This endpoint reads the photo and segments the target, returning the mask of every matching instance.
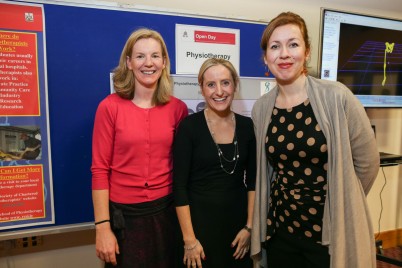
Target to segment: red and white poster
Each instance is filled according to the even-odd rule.
[[[44,18],[43,5],[25,4],[0,0],[0,230],[54,223],[54,214],[51,165],[48,108],[46,74],[46,64]]]

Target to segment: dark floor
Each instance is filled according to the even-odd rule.
[[[402,261],[402,246],[399,246],[397,247],[386,249],[383,250],[383,255],[387,257],[401,261]],[[402,267],[402,266],[399,266],[380,261],[377,260],[377,268],[397,268]]]

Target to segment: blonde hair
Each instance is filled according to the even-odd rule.
[[[269,22],[263,33],[261,40],[260,46],[263,51],[265,56],[267,50],[268,42],[274,30],[279,27],[284,25],[291,24],[298,26],[300,30],[305,44],[306,50],[306,55],[310,52],[311,48],[311,44],[309,39],[308,30],[305,22],[303,18],[297,14],[290,12],[282,12],[277,16]],[[304,63],[304,68],[303,72],[307,75],[307,66],[308,62],[306,60]]]
[[[144,39],[151,38],[160,43],[163,57],[165,61],[165,67],[162,71],[161,77],[159,79],[157,87],[152,98],[152,104],[159,105],[169,102],[172,91],[172,84],[170,76],[170,62],[166,45],[162,36],[156,31],[145,28],[141,28],[131,33],[131,34],[127,40],[120,57],[119,64],[113,71],[113,83],[116,93],[121,97],[125,99],[133,99],[135,91],[135,77],[127,65],[127,58],[131,58],[133,48],[137,41]]]
[[[206,60],[205,60],[201,67],[200,68],[198,76],[198,82],[201,87],[202,87],[204,80],[204,75],[205,73],[209,68],[214,66],[221,65],[227,68],[228,69],[235,84],[235,90],[238,88],[240,79],[238,74],[236,70],[230,61],[223,59],[214,58],[210,58]]]

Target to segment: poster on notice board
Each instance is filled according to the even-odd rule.
[[[0,0],[0,142],[0,231],[16,228],[55,223],[53,200],[51,162],[46,71],[46,48],[44,23],[45,19],[42,5],[14,3]]]

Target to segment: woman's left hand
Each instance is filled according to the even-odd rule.
[[[234,258],[237,259],[241,259],[248,253],[250,246],[250,239],[251,237],[250,232],[243,228],[243,229],[240,230],[233,241],[231,245],[233,247],[237,246],[235,253],[233,255]]]

